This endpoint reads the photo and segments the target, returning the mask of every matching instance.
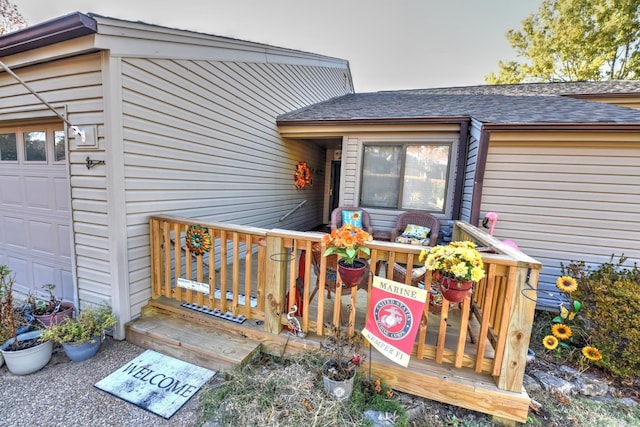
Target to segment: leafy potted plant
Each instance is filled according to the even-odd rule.
[[[329,234],[325,235],[322,240],[323,246],[328,248],[324,251],[324,256],[337,255],[340,257],[338,261],[338,272],[345,287],[351,287],[358,284],[366,273],[368,265],[366,261],[361,259],[356,258],[359,252],[369,255],[371,250],[363,244],[372,240],[372,236],[368,233],[360,228],[349,224],[344,224],[341,228],[334,230]]]
[[[20,312],[14,307],[13,298],[13,289],[14,279],[9,268],[4,265],[0,265],[0,333],[4,342],[0,347],[0,352],[10,372],[17,375],[24,375],[37,371],[46,365],[52,357],[53,343],[41,340],[41,330],[39,330],[18,334],[19,323],[16,314]]]
[[[32,314],[37,321],[45,327],[54,324],[60,323],[66,319],[73,316],[74,303],[66,302],[59,299],[54,293],[56,285],[52,284],[46,284],[42,286],[48,295],[48,300],[41,300],[31,301],[32,309]]]
[[[353,385],[357,369],[364,360],[364,355],[360,354],[360,348],[362,341],[360,334],[356,333],[352,335],[346,330],[336,326],[332,326],[326,340],[320,344],[321,350],[328,356],[327,360],[323,363],[322,371],[324,388],[327,393],[340,401],[349,399],[353,390]]]
[[[116,317],[112,310],[109,306],[103,305],[96,308],[88,306],[83,310],[74,318],[67,318],[60,323],[52,324],[43,331],[42,338],[48,340],[61,344],[67,356],[73,361],[77,362],[89,359],[96,354],[104,337],[105,330],[113,327],[116,323]]]
[[[434,272],[433,279],[438,282],[443,298],[453,302],[461,302],[471,290],[474,282],[478,282],[486,276],[481,256],[473,242],[469,241],[459,241],[423,250],[420,255],[420,261],[424,261],[426,269]]]

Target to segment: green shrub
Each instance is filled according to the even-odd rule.
[[[602,357],[596,364],[621,377],[631,377],[640,372],[640,270],[635,262],[632,267],[624,267],[625,257],[621,256],[616,264],[613,255],[610,261],[601,265],[596,269],[592,269],[583,262],[573,262],[562,269],[565,273],[575,278],[579,285],[575,293],[584,305],[582,313],[590,342],[600,350]]]

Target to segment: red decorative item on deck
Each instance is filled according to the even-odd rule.
[[[350,288],[357,285],[361,282],[368,271],[368,265],[366,261],[359,259],[354,259],[353,265],[345,264],[342,259],[338,261],[338,272],[344,288]]]

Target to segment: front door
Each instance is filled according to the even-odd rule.
[[[329,204],[328,221],[331,222],[331,214],[333,210],[339,206],[340,181],[341,161],[332,160],[331,165],[331,175]]]

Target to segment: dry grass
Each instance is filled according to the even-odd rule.
[[[379,393],[373,392],[365,372],[359,372],[353,396],[347,403],[337,402],[325,394],[322,386],[321,367],[325,356],[319,352],[308,352],[289,359],[278,359],[265,355],[258,355],[247,365],[219,375],[212,390],[202,395],[200,402],[203,422],[216,427],[228,426],[321,427],[373,425],[363,417],[364,410],[373,409],[395,415],[396,426],[423,427],[484,427],[496,425],[488,415],[396,392],[390,400],[386,396],[386,389]],[[606,398],[595,398],[557,395],[542,390],[530,392],[530,396],[537,404],[531,408],[526,426],[640,427],[640,406],[628,406],[610,396]],[[627,386],[604,372],[590,369],[589,373],[606,377],[614,391],[614,397],[630,397],[640,403],[640,379],[636,377]],[[569,360],[558,360],[546,354],[542,348],[536,347],[536,342],[541,340],[535,332],[531,343],[538,356],[529,369],[544,369],[560,376],[560,364],[570,364]],[[539,325],[534,324],[534,330],[546,331],[548,327],[541,319]]]
[[[326,395],[322,385],[321,368],[324,358],[320,352],[307,352],[288,359],[278,359],[265,355],[259,355],[245,366],[226,372],[222,381],[200,398],[203,419],[216,426],[304,426],[313,427],[350,426],[363,426],[368,425],[363,416],[364,410],[371,409],[389,413],[389,417],[395,420],[398,426],[407,425],[407,415],[396,399],[386,399],[386,388],[377,393],[373,392],[362,372],[358,373],[352,397],[345,403],[339,402]]]

